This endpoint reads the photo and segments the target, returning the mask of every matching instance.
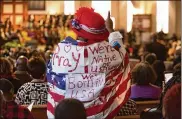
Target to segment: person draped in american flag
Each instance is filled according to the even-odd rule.
[[[75,18],[70,21],[70,25],[72,29],[77,35],[77,39],[73,39],[72,37],[66,37],[63,41],[58,44],[56,49],[47,67],[47,78],[49,86],[48,102],[47,107],[47,115],[49,119],[54,119],[54,110],[58,102],[66,98],[74,98],[80,100],[84,105],[86,109],[88,119],[111,119],[115,117],[119,111],[122,106],[128,101],[130,94],[130,72],[129,59],[126,51],[122,42],[122,35],[118,32],[114,32],[113,27],[113,23],[110,17],[110,12],[108,12],[108,17],[105,21],[101,15],[97,13],[91,8],[82,7],[78,9],[75,15]]]

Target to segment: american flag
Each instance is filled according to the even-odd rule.
[[[118,63],[116,68],[104,72],[105,74],[105,82],[104,86],[96,97],[88,101],[82,101],[86,109],[87,115],[87,119],[113,119],[117,114],[121,108],[128,100],[130,96],[130,72],[129,59],[125,49],[124,48],[120,48],[119,53],[119,57],[123,60]],[[49,119],[54,119],[54,110],[57,104],[66,97],[66,87],[67,87],[66,83],[68,72],[62,72],[53,71],[52,61],[51,59],[47,67],[47,78],[49,86],[48,100],[47,109],[47,114]],[[69,37],[66,40],[59,44],[63,44],[78,45],[79,47],[79,42],[72,41]],[[81,44],[80,47],[84,47],[84,58],[88,58],[88,46],[91,47],[93,46],[91,45],[84,44],[86,45]],[[87,65],[85,69],[85,73],[90,73],[90,71],[88,71],[90,65],[87,64]],[[105,41],[101,42],[99,43],[101,44],[110,44]]]

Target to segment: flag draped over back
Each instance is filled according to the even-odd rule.
[[[49,86],[48,102],[47,109],[47,114],[49,119],[54,119],[54,109],[58,102],[65,98],[74,98],[82,101],[86,109],[87,113],[87,119],[112,119],[118,112],[123,104],[125,104],[128,99],[130,95],[130,71],[129,60],[126,52],[124,48],[120,48],[119,52],[112,48],[108,42],[104,41],[96,43],[89,45],[72,40],[69,36],[63,42],[59,43],[48,65],[47,72],[47,78]]]

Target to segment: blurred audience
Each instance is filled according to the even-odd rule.
[[[176,50],[174,57],[173,64],[173,68],[176,64],[181,63],[181,48],[177,49],[179,50]]]
[[[23,105],[27,105],[32,103],[33,101],[35,105],[47,104],[47,98],[48,86],[46,82],[45,81],[45,77],[46,65],[44,59],[40,57],[33,57],[29,59],[28,64],[28,70],[33,79],[31,82],[26,83],[20,87],[17,93],[15,101],[19,104]]]
[[[17,29],[14,29],[10,19],[8,17],[0,28],[0,91],[0,109],[0,115],[4,116],[4,118],[10,119],[14,118],[19,119],[33,119],[33,117],[27,108],[18,105],[28,105],[34,102],[34,105],[47,104],[47,97],[48,87],[45,74],[46,69],[46,65],[52,57],[52,54],[56,44],[57,44],[67,36],[71,36],[76,39],[76,35],[69,27],[69,20],[74,16],[58,15],[47,15],[45,19],[36,20],[34,15],[29,15],[29,19],[20,25],[19,25]],[[161,111],[163,110],[164,119],[180,119],[181,89],[180,82],[181,84],[181,40],[174,33],[171,38],[169,34],[166,39],[166,36],[163,32],[155,33],[151,37],[151,39],[145,39],[145,44],[136,35],[138,30],[133,30],[127,34],[122,34],[126,36],[124,44],[126,49],[129,53],[130,58],[139,59],[142,63],[137,64],[132,71],[132,77],[131,96],[127,103],[120,109],[119,116],[133,115],[137,114],[137,107],[135,101],[150,100],[158,100],[160,96],[160,103],[157,109]],[[80,101],[73,99],[65,99],[59,103],[55,110],[55,119],[86,119],[86,114],[84,106]],[[165,79],[164,74],[165,68],[164,61],[168,61],[172,63],[171,67],[173,68],[173,76],[169,81],[164,84]],[[13,101],[13,95],[17,93],[15,101]]]
[[[18,79],[14,76],[13,75],[13,67],[10,63],[7,58],[4,58],[0,57],[0,78],[6,78],[7,79],[13,84],[14,88],[14,93],[16,94],[18,89],[20,88],[21,84],[19,79]]]

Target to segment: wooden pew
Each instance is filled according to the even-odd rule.
[[[151,108],[156,107],[159,103],[160,101],[158,100],[154,100],[156,101],[138,101],[136,102],[138,111],[138,115],[124,116],[118,116],[113,119],[140,119],[139,113],[140,114],[144,109],[149,108]],[[47,105],[34,105],[31,112],[32,112],[33,115],[35,119],[47,119]],[[26,105],[22,105],[26,107],[28,106]]]
[[[128,116],[118,116],[113,119],[140,119],[140,115],[132,115]]]
[[[148,108],[152,108],[157,107],[160,102],[159,100],[156,100],[152,101],[136,101],[138,113],[139,115],[144,109]]]
[[[31,111],[32,115],[33,115],[34,119],[48,119],[47,116],[47,105],[34,105]],[[27,107],[27,105],[23,105],[21,106]]]

